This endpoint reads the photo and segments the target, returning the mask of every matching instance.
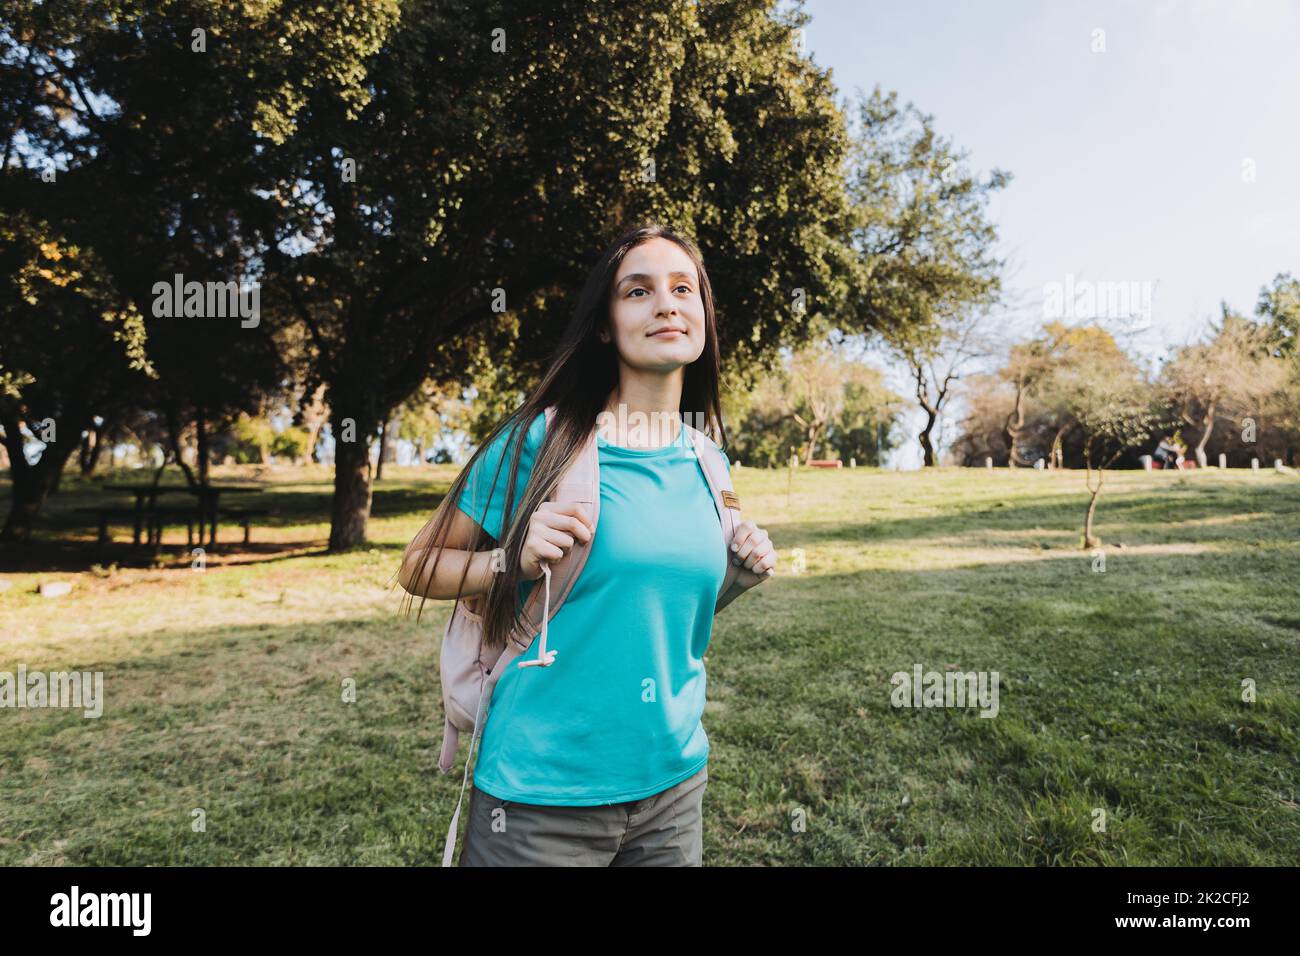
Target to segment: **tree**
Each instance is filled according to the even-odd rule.
[[[1270,341],[1275,355],[1300,359],[1300,299],[1300,279],[1293,278],[1288,272],[1276,275],[1271,286],[1266,286],[1261,290],[1256,307],[1256,315],[1270,328]]]
[[[1050,357],[1051,343],[1040,339],[1013,345],[1010,350],[1009,361],[999,373],[1001,377],[1012,385],[1014,397],[1010,407],[1006,412],[1002,424],[1002,432],[1007,450],[1008,463],[1010,467],[1032,465],[1031,461],[1022,456],[1020,451],[1021,437],[1026,427],[1026,406],[1031,394],[1050,371]],[[1051,456],[1054,465],[1056,456]]]
[[[209,436],[239,411],[253,412],[283,377],[283,343],[274,342],[274,323],[246,325],[238,317],[185,314],[159,315],[157,286],[179,274],[187,281],[255,284],[260,268],[249,208],[267,204],[266,144],[290,125],[307,86],[347,87],[354,98],[361,88],[352,54],[367,41],[366,25],[392,4],[339,1],[327,9],[190,0],[108,0],[90,5],[66,0],[16,0],[0,18],[0,96],[7,123],[1,190],[6,207],[33,212],[95,255],[118,294],[144,320],[155,378],[135,400],[159,409],[167,426],[168,444],[191,483],[206,483]],[[195,425],[198,476],[192,476],[179,446],[189,421]],[[197,90],[220,91],[220,95],[196,96]]]
[[[824,343],[816,343],[798,351],[791,361],[784,391],[785,413],[803,429],[805,466],[814,458],[820,437],[831,422],[842,414],[844,405],[843,363]]]
[[[1268,327],[1271,354],[1284,363],[1283,382],[1274,397],[1273,407],[1270,417],[1275,424],[1282,457],[1289,463],[1295,465],[1300,454],[1300,348],[1297,344],[1297,337],[1300,333],[1300,281],[1289,274],[1278,274],[1271,285],[1262,289],[1256,307],[1256,316]]]
[[[455,432],[472,433],[475,402],[462,396],[463,389],[455,385],[438,385],[429,380],[401,406],[398,437],[413,444],[417,464],[424,464],[427,459],[427,450],[438,444],[447,435]]]
[[[1032,464],[1037,458],[1045,459],[1050,467],[1064,467],[1067,459],[1067,436],[1071,438],[1072,460],[1083,466],[1082,438],[1077,434],[1078,422],[1073,413],[1073,404],[1079,392],[1079,380],[1103,373],[1106,368],[1127,367],[1131,362],[1110,333],[1096,325],[1070,326],[1058,321],[1046,322],[1032,340],[1011,345],[1006,363],[995,373],[1008,390],[1001,429],[1008,462],[1014,467]]]
[[[1016,396],[1000,376],[992,373],[982,373],[969,376],[964,380],[961,395],[964,414],[959,424],[958,435],[952,446],[955,460],[962,466],[982,466],[990,457],[997,465],[1009,463],[1009,442],[1013,440],[1008,434],[1006,424],[1016,404]]]
[[[854,140],[848,186],[853,203],[850,227],[859,262],[848,308],[879,329],[912,373],[917,401],[926,417],[918,437],[927,467],[936,463],[931,434],[962,373],[987,350],[978,333],[981,320],[998,297],[1002,261],[993,254],[997,231],[985,215],[989,196],[1010,182],[1010,175],[996,168],[983,180],[963,169],[967,155],[935,132],[932,118],[910,104],[899,106],[895,92],[884,94],[879,87],[859,101],[860,132]]]
[[[946,409],[955,392],[954,386],[973,364],[989,354],[989,347],[982,335],[982,325],[988,313],[982,310],[968,309],[959,314],[941,319],[929,335],[904,337],[895,344],[895,350],[908,365],[915,387],[915,398],[925,417],[917,437],[923,452],[923,464],[927,467],[936,465],[936,451],[931,436],[940,414]]]
[[[83,431],[92,426],[96,409],[107,410],[119,404],[152,373],[143,352],[144,336],[142,318],[121,300],[94,253],[70,242],[47,224],[22,214],[0,215],[0,421],[14,485],[10,509],[1,536],[6,540],[29,538],[33,522],[71,455],[79,448]],[[26,456],[29,442],[40,446],[33,462]]]
[[[880,440],[890,431],[903,400],[886,387],[880,370],[845,356],[840,348],[821,338],[816,339],[790,355],[784,365],[769,372],[747,393],[732,393],[724,403],[724,412],[736,426],[730,431],[729,455],[755,465],[780,466],[788,461],[791,447],[799,449],[806,464],[821,450],[834,449],[833,458],[879,462]]]
[[[905,407],[905,400],[886,386],[883,373],[878,369],[859,362],[846,363],[843,383],[844,393],[840,417],[829,424],[825,440],[834,450],[832,457],[845,461],[852,459],[878,467],[882,466],[884,453],[894,447],[891,437],[894,426]]]
[[[341,550],[364,541],[371,485],[368,443],[386,417],[428,378],[465,385],[472,350],[490,341],[494,362],[518,369],[524,382],[537,372],[594,256],[624,225],[650,216],[674,223],[705,249],[719,304],[720,340],[728,360],[739,361],[789,340],[816,309],[833,302],[847,256],[839,230],[845,207],[840,169],[847,143],[828,77],[797,53],[793,24],[773,17],[770,0],[718,5],[669,0],[599,8],[574,0],[539,7],[521,0],[488,7],[411,3],[364,63],[368,101],[346,104],[332,88],[309,94],[291,136],[272,158],[282,170],[262,227],[270,282],[306,328],[330,407],[337,450],[329,548]],[[791,276],[813,307],[805,313],[791,310]]]
[[[1110,333],[1096,326],[1055,329],[1055,358],[1050,372],[1051,386],[1061,396],[1066,415],[1080,434],[1089,501],[1085,515],[1082,542],[1085,549],[1101,544],[1094,534],[1094,522],[1106,471],[1127,451],[1147,441],[1169,421],[1160,411],[1158,397],[1139,367],[1118,347]]]
[[[1217,413],[1241,415],[1257,408],[1282,384],[1282,361],[1271,354],[1270,328],[1233,313],[1224,302],[1220,321],[1211,328],[1208,342],[1183,347],[1162,370],[1162,378],[1183,422],[1200,430],[1194,455],[1200,467],[1207,466],[1206,448],[1213,434]]]

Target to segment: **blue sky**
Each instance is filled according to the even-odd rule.
[[[933,116],[937,130],[968,151],[974,169],[1004,168],[1016,178],[989,206],[1014,271],[1007,282],[1033,305],[1022,321],[1037,324],[1047,282],[1151,282],[1151,327],[1130,341],[1132,350],[1153,357],[1203,334],[1222,301],[1250,314],[1260,289],[1279,272],[1300,273],[1300,2],[1165,0],[1117,2],[998,0],[994,3],[808,0],[805,48],[847,99],[878,84]],[[1104,30],[1104,52],[1093,52],[1100,36]]]

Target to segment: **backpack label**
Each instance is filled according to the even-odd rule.
[[[725,507],[740,511],[739,497],[733,492],[725,489],[720,492]]]

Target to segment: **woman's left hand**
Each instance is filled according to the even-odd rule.
[[[777,560],[776,552],[767,533],[748,519],[738,525],[733,542],[732,561],[741,563],[736,580],[738,584],[746,588],[755,586],[774,574]]]

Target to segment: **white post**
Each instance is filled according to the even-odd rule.
[[[856,468],[856,461],[855,457],[851,457],[850,460],[850,467],[852,468]]]
[[[1220,453],[1218,457],[1218,467],[1221,469],[1227,469],[1226,454]]]
[[[1274,460],[1274,467],[1276,471],[1280,473],[1284,472],[1284,468],[1282,460],[1280,458]]]
[[[986,457],[986,468],[991,470],[994,466],[992,457]]]
[[[1152,471],[1153,457],[1150,455],[1143,455],[1139,457],[1145,471]]]
[[[1258,472],[1259,468],[1259,459],[1256,457],[1252,457],[1251,462],[1251,467],[1253,472]]]

